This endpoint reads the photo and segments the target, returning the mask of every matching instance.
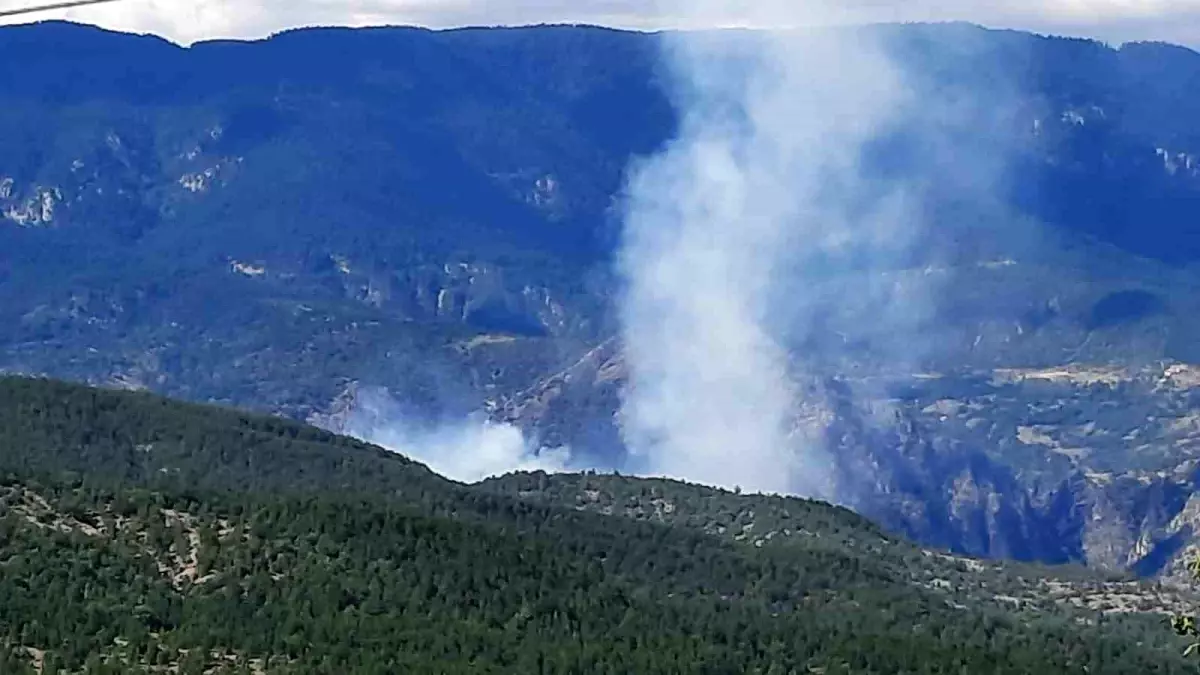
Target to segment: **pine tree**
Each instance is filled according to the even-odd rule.
[[[1176,634],[1181,637],[1188,637],[1191,641],[1184,651],[1184,656],[1190,656],[1200,651],[1200,629],[1197,624],[1197,617],[1193,615],[1174,615],[1171,619],[1171,625]],[[1187,571],[1195,581],[1200,581],[1200,555],[1188,562]]]

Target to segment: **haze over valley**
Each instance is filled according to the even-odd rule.
[[[1155,42],[1120,46],[955,24],[826,29],[773,35],[732,31],[654,35],[580,26],[436,31],[405,28],[303,29],[256,42],[203,42],[184,49],[161,40],[54,22],[0,30],[0,246],[0,334],[3,369],[266,411],[375,441],[467,482],[520,469],[616,471],[831,500],[880,522],[887,530],[960,553],[1174,575],[1191,548],[1195,475],[1199,241],[1190,227],[1200,191],[1200,136],[1194,128],[1196,52]]]

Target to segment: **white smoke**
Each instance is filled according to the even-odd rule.
[[[535,471],[560,472],[568,469],[570,457],[569,448],[534,448],[526,439],[520,429],[512,425],[490,421],[482,416],[430,425],[414,418],[409,419],[384,390],[368,389],[359,392],[343,428],[344,433],[420,462],[442,476],[465,483],[471,483],[515,471]]]
[[[663,57],[672,96],[682,115],[677,137],[660,153],[631,167],[625,198],[625,231],[617,266],[624,282],[619,307],[629,379],[619,420],[631,458],[624,470],[758,492],[794,494],[853,503],[841,476],[870,466],[833,457],[823,438],[831,413],[822,377],[873,360],[905,371],[939,337],[929,327],[939,275],[928,273],[937,255],[923,255],[915,268],[911,252],[930,243],[928,183],[945,182],[967,204],[995,188],[995,162],[975,156],[962,161],[961,118],[974,116],[979,106],[932,99],[889,54],[879,29],[790,29],[771,32],[723,31],[663,34]],[[568,450],[533,448],[516,428],[480,419],[424,427],[376,400],[360,400],[347,432],[409,456],[454,479],[469,482],[515,470],[573,469]],[[809,25],[820,22],[810,4],[758,3],[746,24]],[[876,167],[882,145],[899,137],[917,145],[918,160],[910,172],[911,148],[892,158],[906,173]],[[863,381],[838,386],[869,400],[871,413],[886,419],[880,391],[862,392]],[[990,121],[972,117],[969,131],[986,130]]]
[[[627,443],[640,469],[647,473],[748,490],[833,498],[838,491],[831,459],[818,437],[801,435],[797,411],[812,407],[812,393],[802,393],[803,365],[790,357],[786,341],[820,332],[818,317],[828,310],[854,338],[876,338],[884,352],[915,336],[910,325],[925,313],[926,290],[895,275],[856,276],[831,306],[823,306],[794,283],[794,268],[829,266],[836,277],[838,258],[889,257],[915,243],[922,227],[918,198],[904,181],[881,185],[866,179],[862,159],[868,146],[905,119],[913,100],[904,74],[866,30],[687,33],[665,37],[665,53],[682,121],[677,140],[633,171],[627,189],[625,236],[620,266],[626,285],[621,311],[631,377],[622,413]],[[813,3],[755,3],[746,25],[819,25]],[[782,298],[785,279],[799,295]]]

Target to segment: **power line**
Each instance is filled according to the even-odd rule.
[[[64,2],[16,9],[0,10],[0,18],[31,13],[89,5],[114,2],[119,0],[70,0]]]

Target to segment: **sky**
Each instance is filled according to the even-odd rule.
[[[679,3],[656,0],[122,0],[111,4],[41,13],[7,21],[13,23],[50,19],[65,19],[128,32],[156,34],[182,44],[213,38],[260,38],[287,28],[316,25],[354,26],[400,24],[440,28],[468,25],[559,23],[586,23],[638,29],[754,24],[737,15],[754,3],[776,0],[692,0],[684,21],[669,8]],[[992,27],[1097,38],[1115,44],[1137,40],[1160,40],[1200,48],[1200,0],[841,0],[827,21],[858,23],[874,22],[966,20]],[[48,0],[0,0],[0,10],[43,3]]]

